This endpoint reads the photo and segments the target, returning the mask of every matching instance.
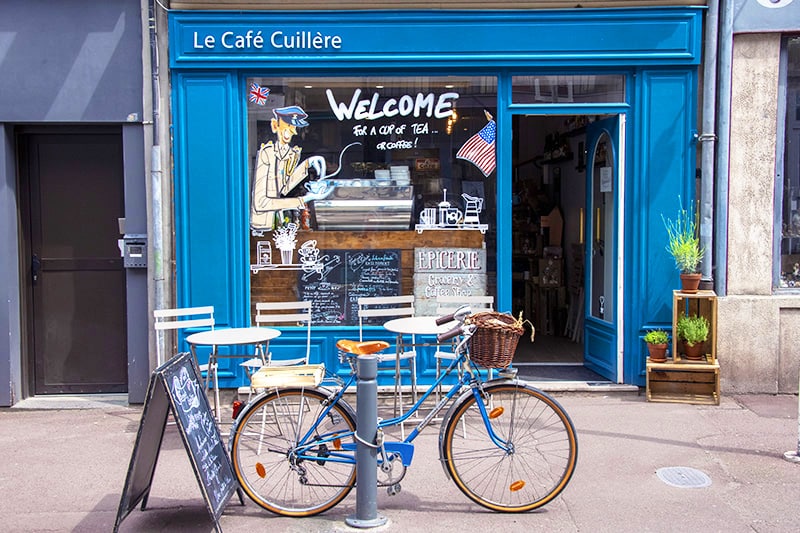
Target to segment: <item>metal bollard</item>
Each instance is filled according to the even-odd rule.
[[[357,481],[356,492],[357,501],[356,514],[345,519],[345,523],[351,527],[362,528],[377,527],[383,525],[387,522],[387,518],[377,514],[377,448],[376,444],[378,415],[377,410],[377,357],[373,355],[363,355],[358,357],[357,366],[358,383],[357,387],[356,468]]]
[[[796,463],[800,463],[800,394],[798,397],[798,437],[797,446],[796,450],[793,450],[785,452],[784,455],[785,460],[791,462]],[[800,392],[800,383],[798,389]]]

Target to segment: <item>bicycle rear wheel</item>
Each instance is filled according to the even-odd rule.
[[[453,407],[443,428],[442,451],[447,469],[457,486],[468,498],[489,509],[505,512],[524,512],[546,505],[565,488],[575,469],[577,458],[577,441],[574,427],[568,415],[554,399],[538,389],[516,382],[507,382],[485,387],[486,395],[484,401],[491,426],[496,435],[510,446],[508,450],[498,447],[490,438],[474,396],[470,395]]]
[[[349,434],[349,437],[321,442],[306,450],[304,459],[296,456],[297,445],[319,418],[328,396],[314,389],[288,389],[273,391],[257,399],[247,407],[232,430],[230,441],[231,455],[234,471],[243,489],[254,502],[272,512],[283,516],[304,517],[319,514],[333,507],[346,497],[355,484],[356,470],[352,452],[342,452],[343,443],[354,444],[355,420],[347,405],[335,404],[310,437],[303,444],[311,443],[319,435]]]

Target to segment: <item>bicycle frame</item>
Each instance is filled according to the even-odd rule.
[[[451,372],[460,365],[464,365],[464,371],[458,382],[437,403],[430,412],[418,424],[401,443],[410,445],[435,416],[455,397],[467,386],[471,389],[488,434],[495,445],[507,452],[511,449],[507,442],[499,437],[494,431],[491,425],[489,415],[481,398],[483,382],[477,377],[478,371],[469,362],[465,352],[461,351],[459,355],[416,402],[412,407],[401,416],[379,421],[378,426],[379,432],[385,428],[398,425],[417,413],[423,404]],[[306,460],[319,460],[318,456],[310,451],[318,446],[352,436],[354,432],[321,434],[314,436],[320,423],[328,415],[335,404],[340,402],[348,388],[357,384],[357,376],[354,371],[333,395],[329,396],[328,404],[318,416],[316,421],[296,444],[291,453],[295,459]],[[355,464],[355,454],[336,452],[334,446],[332,450],[329,446],[325,461]],[[410,466],[412,449],[396,445],[394,452],[399,453],[404,466]],[[348,452],[355,452],[355,445],[345,446],[339,448]],[[303,417],[303,412],[299,409],[297,417]]]

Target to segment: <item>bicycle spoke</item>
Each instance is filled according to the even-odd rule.
[[[331,409],[332,416],[320,417],[327,402],[327,396],[315,390],[297,390],[277,391],[267,395],[246,408],[232,438],[231,454],[235,472],[248,496],[265,509],[286,516],[310,516],[328,510],[344,498],[353,487],[355,478],[355,464],[351,452],[344,452],[333,436],[340,435],[352,444],[355,425],[352,415],[338,403]],[[331,435],[327,442],[315,441],[314,435]],[[336,452],[344,461],[327,460],[332,451]],[[310,432],[310,441],[300,442]],[[311,431],[317,421],[319,427]]]
[[[445,451],[448,469],[457,485],[471,500],[491,509],[510,512],[527,511],[541,506],[552,500],[566,485],[574,471],[577,455],[577,444],[573,427],[570,420],[557,403],[540,391],[523,385],[507,383],[486,387],[488,420],[496,439],[508,446],[507,450],[500,447],[491,439],[480,412],[474,408],[475,398],[470,397],[454,411],[454,415],[445,425]]]

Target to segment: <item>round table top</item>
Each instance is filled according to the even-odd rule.
[[[407,334],[434,335],[444,333],[451,330],[454,325],[452,322],[437,326],[435,322],[438,316],[415,316],[390,320],[384,324],[384,328],[395,333]]]
[[[224,328],[216,329],[195,333],[186,337],[185,342],[196,345],[221,345],[219,346],[250,344],[255,344],[262,343],[280,336],[281,332],[276,329],[264,327],[244,327],[240,328]]]

